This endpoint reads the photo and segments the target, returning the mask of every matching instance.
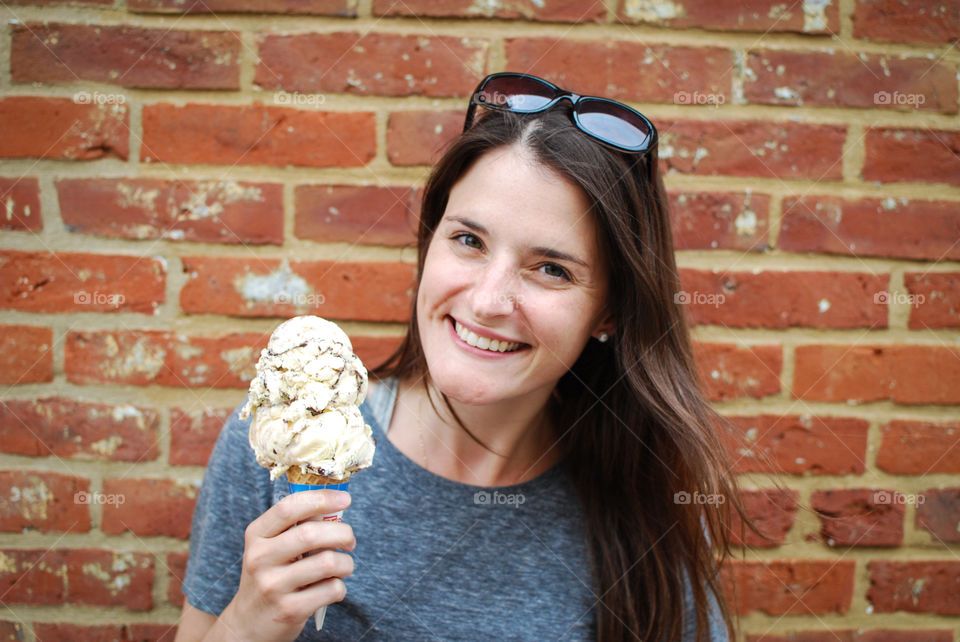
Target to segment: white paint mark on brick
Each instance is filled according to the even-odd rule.
[[[804,22],[804,31],[823,31],[827,29],[827,19],[825,13],[826,9],[832,4],[832,0],[803,0]]]

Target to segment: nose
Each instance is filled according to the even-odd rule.
[[[517,279],[515,272],[508,265],[493,263],[485,265],[479,274],[471,292],[471,301],[475,318],[491,318],[508,315],[513,312],[519,300],[519,295],[516,291]]]

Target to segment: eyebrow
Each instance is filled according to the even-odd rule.
[[[541,246],[530,248],[535,253],[544,257],[572,262],[587,268],[591,267],[586,262],[574,256],[555,249]],[[471,229],[482,234],[489,235],[489,231],[485,227],[478,223],[467,218],[456,216],[451,216],[447,220],[458,222]]]

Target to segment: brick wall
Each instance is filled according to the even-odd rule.
[[[960,641],[960,122],[957,118],[960,8],[951,0],[663,0],[442,2],[426,0],[82,0],[21,2],[0,9],[8,17],[0,41],[0,353],[0,603],[0,639],[172,639],[180,607],[191,512],[212,442],[229,411],[241,402],[258,352],[280,319],[309,312],[342,321],[368,365],[387,355],[402,333],[414,271],[411,227],[422,181],[439,145],[459,132],[466,97],[484,73],[500,70],[533,71],[574,90],[628,100],[658,123],[684,287],[682,301],[694,322],[699,361],[711,398],[736,428],[727,438],[746,489],[744,500],[773,542],[752,538],[725,577],[739,587],[740,641]]]

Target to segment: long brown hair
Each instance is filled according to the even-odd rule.
[[[599,605],[596,611],[598,640],[609,641],[635,638],[657,642],[682,639],[684,612],[692,605],[696,613],[696,640],[707,640],[710,593],[716,596],[726,631],[733,638],[732,618],[722,593],[718,564],[729,555],[731,543],[726,525],[733,506],[746,524],[724,449],[714,432],[721,421],[702,393],[684,315],[675,298],[679,290],[667,203],[654,149],[643,155],[621,153],[601,145],[575,129],[564,103],[543,113],[522,116],[506,112],[487,112],[471,129],[452,142],[434,168],[424,189],[418,234],[418,275],[422,274],[428,245],[445,209],[450,190],[478,158],[492,150],[519,142],[535,161],[579,185],[588,197],[610,278],[608,307],[615,319],[614,334],[606,344],[591,339],[577,361],[559,381],[548,408],[558,432],[556,437],[564,455],[563,465],[582,504]],[[372,373],[374,377],[423,378],[425,386],[429,375],[418,333],[415,294],[407,334],[399,349]],[[705,503],[696,501],[697,493],[715,500]]]

